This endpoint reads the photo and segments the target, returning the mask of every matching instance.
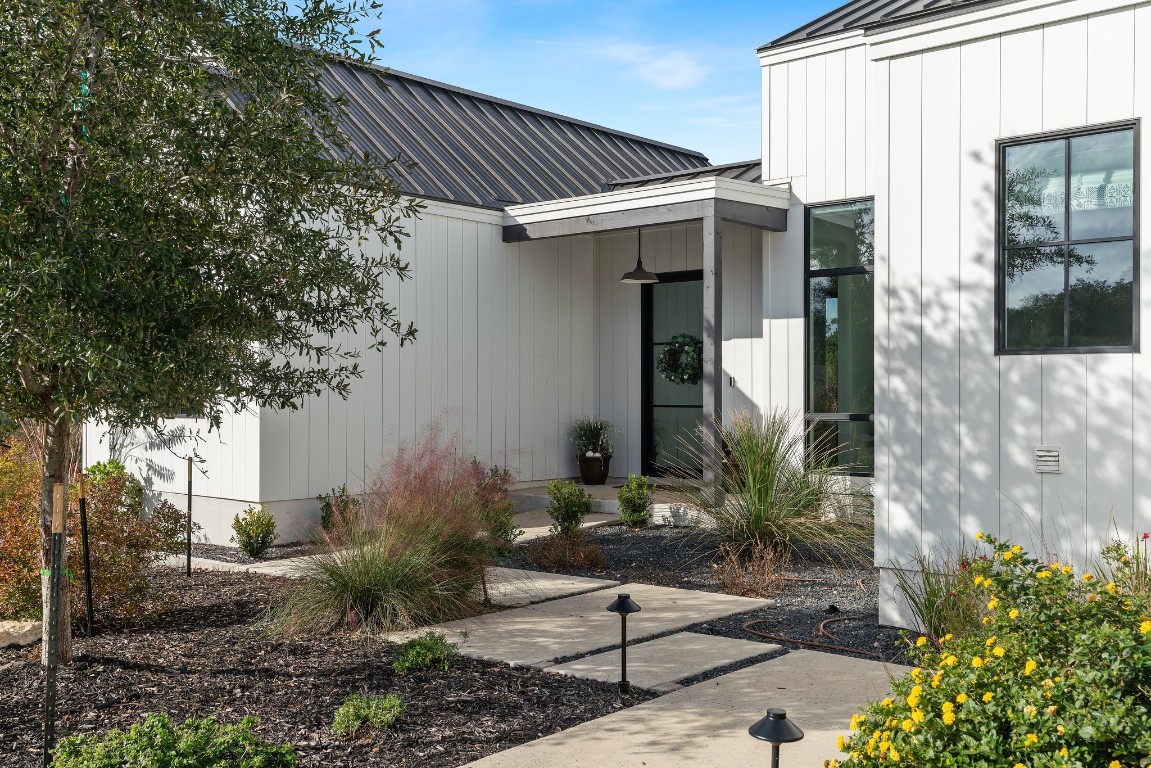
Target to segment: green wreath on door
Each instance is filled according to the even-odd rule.
[[[702,378],[702,369],[703,349],[702,340],[690,334],[677,334],[669,339],[657,357],[656,368],[663,378],[674,384],[698,384]]]

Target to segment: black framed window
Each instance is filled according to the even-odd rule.
[[[1138,123],[1125,123],[1001,141],[998,150],[998,183],[997,354],[1116,352],[1136,351],[1138,344]]]
[[[806,412],[810,440],[817,445],[836,448],[839,463],[851,474],[871,475],[874,467],[874,202],[870,199],[845,201],[806,208],[805,262]]]

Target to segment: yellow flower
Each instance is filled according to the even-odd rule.
[[[1049,689],[1054,686],[1054,682],[1049,678],[1046,678],[1042,684],[1044,688]]]
[[[1011,550],[1013,554],[1020,554],[1022,551],[1022,547],[1019,545],[1014,545]]]
[[[990,610],[995,610],[999,604],[998,598],[993,597],[987,604],[987,608]]]
[[[1019,618],[1020,614],[1018,610],[1013,608],[1009,612],[1009,618],[1013,620]]]
[[[1051,576],[1051,572],[1046,570],[1036,572],[1036,578],[1041,579],[1047,578]]]
[[[1015,554],[1011,551],[1005,551],[1002,556],[1005,562],[1010,560]]]
[[[1065,575],[1069,575],[1073,572],[1073,568],[1070,566],[1064,566],[1061,570],[1062,574]]]
[[[1082,576],[1082,580],[1085,582],[1091,582],[1095,577],[1090,573],[1084,573]]]
[[[1033,660],[1028,660],[1025,665],[1024,670],[1024,675],[1029,675],[1033,673],[1037,667],[1037,663]]]
[[[911,670],[910,675],[913,680],[918,681],[922,680],[923,674],[923,670],[917,667]]]
[[[1093,593],[1089,595],[1088,600],[1091,603],[1097,602],[1099,598],[1100,597],[1096,594]]]
[[[864,717],[857,713],[852,715],[851,721],[849,727],[853,731],[857,730],[860,724],[864,719]]]
[[[913,709],[911,715],[911,719],[916,723],[921,723],[925,720],[925,716],[924,712],[920,709]]]
[[[971,664],[974,668],[978,668],[984,666],[984,661],[980,656],[976,656],[972,658]]]
[[[846,751],[845,746],[846,743],[842,735],[837,735],[837,750],[841,752]]]
[[[825,760],[824,764],[824,768],[839,768],[840,764],[838,760],[830,759],[832,760]]]
[[[926,636],[919,636],[915,643],[916,647],[922,647],[926,644],[927,640]]]
[[[997,658],[1002,658],[1005,654],[1005,649],[1001,646],[996,646],[992,652]]]
[[[984,577],[978,575],[974,577],[973,581],[976,586],[981,586],[985,581]]]
[[[986,616],[981,619],[982,624],[986,625],[990,623],[991,623],[991,618]]]
[[[941,638],[941,642],[946,642],[952,640],[954,636],[950,633],[947,633]]]
[[[889,758],[894,762],[899,762],[901,758],[899,753],[895,748],[891,748],[888,754]]]
[[[1114,595],[1116,594],[1118,590],[1116,584],[1113,582],[1109,582],[1106,586],[1106,590],[1109,594]]]
[[[967,693],[961,693],[956,696],[956,702],[961,704],[965,703],[968,699]]]
[[[932,679],[931,684],[933,688],[937,688],[940,684],[944,675],[943,671],[941,670],[936,672]]]
[[[958,661],[958,657],[952,654],[946,654],[942,657],[940,662],[942,666],[954,666]]]
[[[997,636],[990,636],[985,642],[985,646],[989,648],[993,646],[997,640]]]
[[[1056,726],[1057,733],[1060,735],[1064,735],[1065,734],[1065,730],[1064,726],[1060,724]]]
[[[1028,705],[1024,707],[1024,713],[1030,718],[1034,718],[1037,713],[1037,708],[1033,705]]]
[[[1067,757],[1069,753],[1068,749],[1065,745],[1060,749],[1058,754],[1062,757]]]
[[[902,730],[909,732],[914,729],[914,722],[910,719],[904,719],[901,724]]]
[[[949,711],[942,714],[942,720],[945,725],[949,725],[953,724],[956,718],[955,714]]]
[[[1140,625],[1140,633],[1145,634],[1151,633],[1151,620],[1144,620]]]
[[[977,531],[976,537],[975,535],[976,540],[983,540],[985,537],[985,533],[982,531],[978,532]]]
[[[1028,733],[1025,738],[1025,745],[1030,746],[1035,746],[1038,742],[1038,736],[1034,733]]]
[[[945,712],[954,711],[954,705],[951,701],[947,701],[942,704],[942,711]]]
[[[1059,562],[1055,562],[1048,566],[1050,571],[1055,572],[1059,571],[1061,569],[1061,565]]]
[[[1108,768],[1122,768],[1121,763],[1117,760],[1113,760],[1109,763]]]
[[[989,703],[994,699],[994,695],[991,691],[983,693],[982,700],[985,703]]]
[[[1016,763],[1013,767],[1014,768],[1027,768],[1024,764],[1020,763]]]
[[[894,702],[892,698],[888,697],[881,700],[881,706],[888,707],[892,706]]]

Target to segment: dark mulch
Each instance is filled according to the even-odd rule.
[[[621,697],[615,686],[464,658],[448,672],[428,671],[397,675],[391,669],[394,647],[380,640],[338,634],[312,639],[284,639],[267,636],[251,625],[283,582],[275,577],[238,573],[196,571],[190,579],[175,569],[157,569],[152,588],[173,598],[173,606],[143,628],[76,639],[77,660],[61,670],[58,730],[64,734],[103,733],[112,728],[126,728],[149,712],[166,712],[176,719],[212,716],[231,723],[249,714],[259,717],[258,733],[267,740],[292,743],[305,766],[456,766],[646,700],[650,695],[639,691]],[[0,762],[13,768],[38,767],[43,683],[37,648],[0,650]],[[358,692],[398,694],[409,710],[397,728],[351,740],[334,737],[330,729],[334,712],[347,695]]]
[[[191,554],[195,557],[239,564],[252,564],[269,561],[309,555],[321,550],[318,545],[308,542],[292,542],[271,546],[263,558],[252,558],[236,547],[202,543],[193,543]]]
[[[791,577],[773,597],[774,606],[692,626],[688,631],[780,644],[789,649],[808,648],[803,644],[756,637],[743,629],[746,622],[763,619],[751,629],[799,641],[819,641],[825,651],[901,663],[906,645],[901,639],[901,630],[883,627],[878,624],[878,570],[872,567],[832,566],[812,553],[801,554],[794,559]],[[560,569],[556,572],[595,578],[717,592],[723,591],[710,565],[722,540],[714,534],[696,529],[660,527],[633,530],[619,524],[592,529],[586,534],[603,549],[607,559],[604,567],[593,569]],[[521,546],[505,561],[509,567],[544,570],[528,562]],[[833,618],[841,620],[828,623],[823,629],[832,636],[818,636],[821,623]]]

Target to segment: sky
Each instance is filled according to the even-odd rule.
[[[382,0],[380,31],[380,65],[705,153],[714,164],[760,158],[761,79],[755,49],[842,4],[834,0],[787,1],[776,0]]]

